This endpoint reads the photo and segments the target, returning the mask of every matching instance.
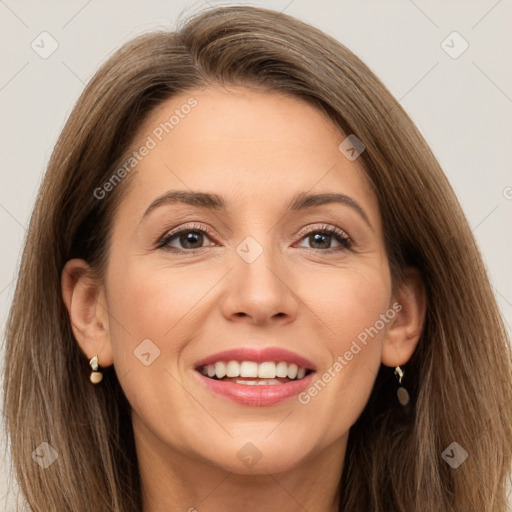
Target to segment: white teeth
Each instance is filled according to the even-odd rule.
[[[227,363],[226,370],[226,376],[229,377],[236,377],[240,376],[240,365],[238,361],[230,361]]]
[[[284,378],[288,376],[288,364],[285,362],[279,362],[276,366],[276,376],[282,378]]]
[[[253,380],[249,381],[241,380],[237,380],[235,381],[237,384],[252,385],[257,385],[258,383],[258,381]]]
[[[216,363],[215,364],[215,373],[218,378],[222,378],[225,376],[226,376],[227,371],[226,368],[226,364],[223,362],[218,362]]]
[[[255,362],[247,361],[243,361],[240,365],[240,376],[243,377],[258,377],[258,364]]]
[[[276,362],[270,361],[259,363],[252,361],[241,361],[232,360],[227,362],[223,361],[219,361],[200,368],[200,372],[204,375],[213,378],[221,379],[225,377],[230,378],[242,377],[258,379],[260,380],[246,380],[242,382],[249,385],[256,384],[269,384],[269,379],[273,379],[277,384],[282,382],[274,379],[279,378],[288,378],[292,380],[299,380],[305,377],[307,371],[306,368],[298,367],[296,364],[283,361]],[[266,379],[264,382],[259,379]]]
[[[283,383],[276,379],[267,379],[265,380],[238,380],[234,381],[238,384],[251,385],[279,385]]]
[[[273,362],[263,362],[265,363],[261,363],[258,367],[258,375],[256,375],[260,378],[270,379],[274,379],[276,376],[276,364]]]
[[[296,364],[292,364],[288,366],[288,378],[293,379],[295,379],[297,375],[298,369],[297,365]]]

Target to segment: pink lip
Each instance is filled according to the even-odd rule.
[[[195,369],[209,364],[213,364],[219,361],[253,361],[259,363],[271,361],[277,362],[284,361],[290,363],[295,363],[297,366],[312,370],[316,370],[315,365],[307,359],[291,351],[277,347],[270,347],[262,349],[247,347],[238,348],[224,351],[213,354],[199,361],[195,365]]]
[[[193,372],[207,388],[216,394],[243,405],[258,406],[266,406],[276,404],[299,394],[311,385],[313,377],[317,373],[313,372],[298,381],[291,381],[287,383],[272,385],[248,385],[240,384],[230,381],[215,380],[202,375],[197,371]]]

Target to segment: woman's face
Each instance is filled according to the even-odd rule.
[[[378,203],[353,152],[342,152],[338,147],[346,137],[322,113],[302,101],[278,94],[235,87],[228,89],[208,88],[177,96],[161,105],[146,121],[134,143],[133,182],[116,213],[104,292],[108,313],[109,349],[117,376],[130,403],[137,442],[159,455],[181,455],[208,462],[235,473],[285,471],[329,449],[339,455],[344,449],[349,430],[365,407],[381,362],[381,350],[395,311]],[[202,363],[211,363],[210,374],[229,372],[229,380],[208,377]],[[302,198],[321,194],[339,194],[337,202]]]

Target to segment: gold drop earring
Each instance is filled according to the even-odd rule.
[[[91,374],[90,375],[90,380],[93,384],[97,384],[101,382],[103,378],[103,374],[99,371],[98,372],[99,367],[98,362],[98,356],[96,355],[90,359],[89,364],[92,370]]]

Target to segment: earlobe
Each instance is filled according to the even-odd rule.
[[[404,365],[412,356],[416,348],[422,332],[426,313],[426,291],[420,274],[416,268],[407,268],[402,281],[398,286],[394,299],[399,305],[397,315],[388,327],[382,348],[381,360],[385,366],[394,367]]]
[[[92,278],[90,272],[90,266],[83,259],[72,259],[67,262],[61,274],[61,286],[63,299],[67,309],[73,333],[82,351],[88,359],[98,354],[99,364],[104,367],[111,365],[113,360],[108,324],[108,311],[102,286]]]

